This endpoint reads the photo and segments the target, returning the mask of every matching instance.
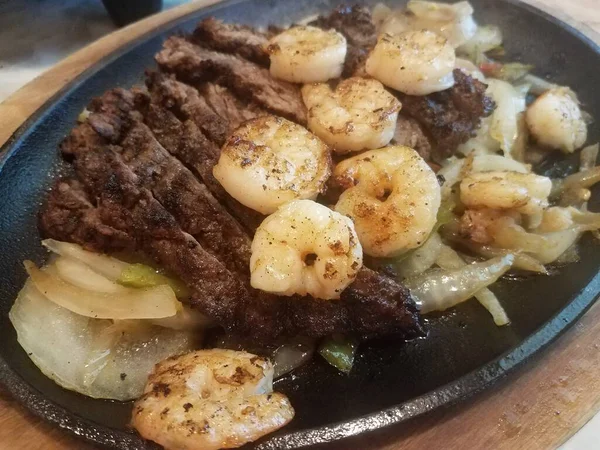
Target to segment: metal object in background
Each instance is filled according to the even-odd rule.
[[[124,26],[150,15],[161,11],[163,6],[163,0],[102,0],[112,20],[119,26]]]

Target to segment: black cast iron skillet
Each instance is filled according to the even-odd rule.
[[[257,444],[262,449],[294,448],[338,439],[400,422],[459,400],[487,388],[552,341],[586,311],[600,292],[600,250],[591,238],[585,238],[581,250],[581,261],[563,268],[555,275],[503,281],[494,287],[512,321],[510,326],[498,328],[484,309],[472,300],[443,315],[428,316],[429,336],[407,344],[393,340],[373,342],[361,347],[355,368],[349,376],[342,376],[318,358],[276,384],[276,389],[287,393],[298,413],[291,424]],[[36,224],[36,213],[48,187],[62,168],[56,146],[72,127],[79,113],[91,98],[114,86],[130,86],[141,81],[145,69],[154,65],[153,56],[167,35],[183,30],[190,30],[200,18],[211,15],[230,21],[260,26],[271,23],[285,25],[336,6],[339,0],[247,0],[222,3],[161,27],[106,58],[82,75],[46,104],[21,128],[3,149],[0,167],[0,379],[14,396],[35,414],[83,438],[106,447],[124,449],[143,449],[152,447],[126,428],[130,412],[130,404],[91,399],[60,388],[38,371],[18,344],[7,314],[26,277],[21,263],[25,258],[43,262],[46,255],[40,245]],[[600,102],[595,75],[600,73],[600,49],[576,30],[537,9],[514,1],[472,0],[479,22],[499,25],[504,33],[508,59],[526,61],[535,65],[537,74],[575,88],[587,111],[600,119]],[[600,194],[596,189],[591,209],[598,210]],[[591,126],[590,142],[595,142],[599,137]],[[398,7],[402,3],[389,1],[390,5]]]

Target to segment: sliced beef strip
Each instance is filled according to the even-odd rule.
[[[195,123],[210,140],[219,146],[223,145],[230,131],[230,125],[228,120],[216,113],[214,109],[208,104],[206,99],[193,87],[181,82],[177,81],[174,76],[158,72],[149,72],[147,75],[146,83],[151,93],[152,101],[162,105],[171,110],[176,111],[176,114],[184,120],[190,119]]]
[[[334,29],[345,36],[348,46],[343,75],[344,78],[357,75],[366,60],[371,49],[375,46],[377,39],[376,28],[369,9],[358,5],[352,6],[341,6],[336,9],[328,16],[322,16],[308,24],[324,29]]]
[[[226,24],[221,21],[211,17],[200,22],[192,35],[191,40],[200,45],[215,50],[238,55],[244,58],[264,66],[268,67],[269,63],[269,56],[265,49],[268,44],[268,37],[264,34],[248,26],[233,24]]]
[[[481,119],[490,115],[495,107],[493,100],[485,95],[487,86],[459,69],[454,70],[455,85],[450,89],[424,96],[413,96],[398,94],[398,97],[402,103],[402,111],[417,120],[428,135],[432,144],[432,160],[440,162],[454,153],[459,145],[465,142],[473,136],[480,125]]]
[[[166,150],[177,158],[195,173],[204,183],[211,192],[244,227],[252,235],[265,216],[243,205],[229,195],[214,177],[212,170],[219,157],[220,149],[204,135],[193,121],[189,120],[182,122],[171,112],[159,105],[153,103],[148,106],[145,122],[152,131],[156,138]]]
[[[57,181],[43,204],[38,217],[38,223],[44,237],[59,240],[63,240],[68,237],[90,251],[103,252],[134,251],[132,238],[127,232],[102,223],[98,215],[98,211],[95,207],[79,181],[71,179]]]
[[[235,96],[229,89],[214,83],[206,83],[199,87],[199,91],[211,108],[222,118],[228,120],[229,130],[228,134],[230,134],[244,122],[255,118],[269,114],[266,110],[255,104],[242,101]]]
[[[105,134],[103,138],[112,143],[118,143],[121,150],[121,158],[135,174],[140,185],[151,191],[154,196],[176,219],[185,231],[192,235],[202,246],[235,273],[247,275],[249,271],[250,241],[245,231],[239,224],[221,205],[210,192],[180,161],[165,150],[155,138],[149,128],[137,119],[143,115],[138,111],[133,110],[136,104],[140,104],[140,99],[135,99],[127,103],[127,107],[119,107],[119,97],[128,95],[121,90],[112,90],[97,99],[91,107],[92,111],[106,111],[90,113],[87,124],[95,129],[95,123],[119,123],[120,127],[102,127],[100,131],[113,130],[114,134]],[[146,94],[138,93],[138,97]]]
[[[136,176],[126,165],[119,156],[122,151],[118,146],[94,144],[84,149],[80,148],[75,154],[74,166],[78,177],[85,186],[86,190],[97,199],[98,223],[121,231],[132,238],[135,249],[143,252],[154,259],[162,266],[168,268],[181,277],[184,282],[196,293],[193,303],[198,303],[201,310],[217,320],[223,319],[222,310],[237,303],[239,298],[249,296],[244,287],[236,278],[221,262],[208,252],[191,236],[182,230],[173,216],[162,207],[147,189],[139,188],[139,182]]]
[[[420,124],[416,120],[409,116],[403,114],[399,114],[393,139],[393,142],[398,145],[407,146],[416,150],[424,160],[430,161],[431,157],[432,147]]]
[[[213,81],[228,87],[242,98],[248,99],[262,106],[271,112],[302,124],[306,124],[306,111],[302,100],[299,86],[272,78],[268,70],[237,56],[211,50],[196,45],[182,37],[171,36],[164,44],[162,49],[155,58],[161,69],[167,72],[174,73],[180,80],[194,84],[209,81]]]
[[[184,121],[190,119],[204,132],[209,139],[219,146],[223,145],[227,137],[243,122],[269,113],[258,105],[240,100],[227,88],[214,83],[207,82],[200,85],[195,88],[175,79],[173,76],[158,72],[150,73],[146,81],[153,104],[158,104],[164,106]]]
[[[146,125],[136,122],[129,131],[121,144],[123,151],[123,159],[139,177],[142,184],[150,189],[156,199],[173,215],[184,230],[193,236],[208,251],[225,264],[227,268],[233,272],[245,275],[249,274],[250,240],[240,225],[221,205],[204,185],[182,164],[165,150],[154,137]]]

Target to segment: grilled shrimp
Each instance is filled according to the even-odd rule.
[[[514,172],[491,171],[487,172],[472,173],[465,177],[460,184],[460,194],[461,200],[468,208],[486,208],[502,210],[512,210],[527,215],[540,214],[548,205],[548,198],[553,184],[549,178],[531,173],[526,174]]]
[[[328,147],[318,138],[300,126],[280,117],[270,116],[263,116],[244,123],[229,137],[223,148],[218,162],[213,169],[214,176],[222,185],[229,194],[243,204],[264,214],[272,213],[282,204],[295,199],[315,198],[322,190],[331,172],[331,157]]]
[[[273,367],[269,361],[247,352],[219,349],[197,351],[165,360],[155,366],[154,372],[150,375],[143,394],[135,403],[133,410],[132,424],[144,438],[152,440],[168,449],[189,450],[202,449],[207,450],[238,447],[255,440],[287,424],[294,417],[294,411],[286,396],[272,391]]]
[[[328,31],[310,26],[297,26],[288,29],[271,39],[267,48],[270,55],[270,72],[273,77],[291,82],[300,83],[324,82],[330,79],[339,78],[342,72],[347,50],[347,43],[345,37],[333,29]]]
[[[549,90],[537,98],[535,102],[528,107],[526,114],[526,121],[532,135],[541,145],[553,149],[558,149],[566,153],[571,153],[584,144],[587,138],[587,128],[575,93],[568,88],[560,87]]]
[[[409,95],[425,95],[450,88],[454,83],[453,71],[456,59],[454,49],[444,38],[428,30],[420,30],[416,31],[409,31],[396,35],[384,34],[379,37],[376,45],[366,61],[366,70],[368,74],[377,79],[387,86]]]
[[[357,233],[366,253],[372,256],[381,257],[395,256],[424,243],[434,227],[441,200],[440,186],[434,172],[416,151],[408,147],[392,146],[381,149],[369,151],[340,162],[334,170],[334,182],[345,189],[335,207],[337,211],[350,217],[354,221]]]
[[[264,220],[257,230],[251,247],[252,253],[250,264],[252,287],[262,290],[288,296],[295,294],[304,295],[308,294],[316,298],[327,299],[338,299],[341,293],[355,278],[362,265],[362,249],[351,220],[322,205],[309,200],[296,200],[285,205]]]
[[[394,135],[398,113],[401,107],[400,102],[392,95],[386,89],[379,81],[372,79],[365,79],[356,77],[341,81],[333,92],[328,84],[307,84],[302,89],[303,100],[308,110],[308,128],[339,153],[369,149],[379,148],[388,144]]]
[[[474,10],[467,0],[452,4],[415,0],[410,0],[407,5],[407,11],[403,13],[389,14],[382,22],[379,32],[395,34],[410,30],[418,30],[425,29],[433,31],[446,38],[453,47],[457,47],[465,43],[473,37],[477,31],[477,25],[473,17]]]

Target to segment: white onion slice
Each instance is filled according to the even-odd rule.
[[[438,232],[432,234],[422,246],[411,252],[409,256],[398,263],[396,267],[399,275],[405,278],[407,278],[419,275],[432,266],[435,262],[438,256],[442,246],[442,242]]]
[[[511,322],[501,305],[498,299],[494,293],[487,288],[485,288],[475,293],[475,297],[488,311],[491,315],[494,321],[497,326],[502,326],[507,325]]]
[[[455,157],[452,157],[447,160],[448,162],[437,173],[437,177],[443,177],[444,183],[441,189],[442,199],[446,199],[450,196],[452,189],[464,176],[463,170],[465,163],[465,159],[459,159]]]
[[[214,325],[214,321],[200,312],[187,306],[182,306],[175,316],[158,319],[152,319],[151,323],[159,326],[176,330],[195,330],[208,328]]]
[[[498,247],[510,250],[530,252],[536,252],[543,248],[547,248],[548,244],[545,236],[538,234],[528,232],[521,226],[513,223],[494,227],[493,235],[494,239],[494,245]],[[545,263],[541,261],[543,265]]]
[[[529,254],[514,251],[514,255],[515,259],[513,264],[513,268],[547,275],[548,273],[547,269],[536,259]],[[503,256],[512,252],[508,250],[485,245],[479,245],[467,240],[462,240],[459,242],[473,252],[486,258],[491,258],[499,256]]]
[[[598,156],[600,149],[600,144],[596,143],[596,144],[588,146],[582,149],[580,155],[580,165],[579,172],[583,172],[591,169],[595,167],[597,163]]]
[[[42,240],[42,244],[51,251],[62,256],[67,256],[78,260],[86,264],[94,270],[112,281],[116,281],[120,276],[123,271],[129,264],[112,257],[88,251],[76,244],[58,241],[51,239]]]
[[[523,81],[530,85],[530,92],[535,95],[541,95],[547,91],[553,89],[561,87],[557,85],[532,74],[528,74],[524,76]]]
[[[522,173],[527,173],[531,172],[531,167],[516,160],[499,155],[479,155],[474,157],[471,169],[472,172],[501,171],[515,172]]]
[[[17,333],[18,342],[38,368],[48,377],[65,388],[96,398],[105,398],[126,401],[141,395],[148,376],[155,364],[168,357],[190,351],[197,347],[197,333],[174,331],[136,321],[123,328],[125,335],[117,335],[118,340],[103,340],[97,338],[102,331],[111,326],[111,321],[94,319],[76,314],[48,300],[36,289],[31,281],[27,281],[10,311],[9,317]]]
[[[466,55],[475,60],[476,60],[478,56],[502,45],[503,37],[499,27],[491,25],[479,26],[474,35],[456,50],[460,54]]]
[[[92,269],[78,260],[73,259],[69,257],[59,256],[53,264],[56,274],[62,279],[68,283],[80,288],[94,292],[111,293],[123,293],[127,291],[124,287],[108,279]]]
[[[488,311],[492,316],[494,321],[497,326],[503,326],[508,324],[511,322],[495,294],[486,287],[474,293],[474,296]],[[457,252],[450,247],[443,244],[439,256],[436,262],[442,269],[449,270],[459,269],[467,265]]]
[[[433,311],[442,311],[458,304],[470,298],[477,292],[498,280],[512,265],[514,258],[511,253],[505,256],[494,258],[488,261],[467,265],[461,268],[449,271],[441,269],[435,269],[415,278],[406,280],[405,284],[410,290],[424,314]]]
[[[299,340],[296,342],[292,342],[281,345],[274,351],[271,357],[274,368],[274,379],[276,379],[303,365],[311,359],[315,351],[315,342],[312,340]]]
[[[578,240],[582,232],[581,228],[577,226],[565,230],[547,233],[542,235],[546,242],[535,252],[530,253],[543,264],[548,264],[556,260]]]
[[[491,137],[499,143],[501,148],[504,152],[505,156],[512,156],[513,147],[518,137],[518,114],[526,110],[526,103],[525,96],[514,88],[510,83],[501,80],[491,79],[487,79],[488,87],[487,93],[492,96],[497,105],[491,117],[490,132]]]
[[[179,309],[179,304],[172,289],[167,284],[145,289],[134,289],[124,288],[121,292],[113,293],[93,292],[70,284],[53,274],[51,266],[45,272],[39,269],[30,261],[25,261],[24,265],[34,285],[44,296],[53,302],[71,311],[84,316],[103,319],[154,319],[174,316]]]

